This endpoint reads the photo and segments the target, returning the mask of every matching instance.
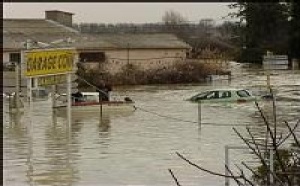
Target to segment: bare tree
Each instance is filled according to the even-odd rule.
[[[245,175],[243,170],[239,168],[240,172],[235,174],[227,167],[225,167],[231,175],[222,174],[204,168],[190,161],[181,154],[176,152],[178,156],[189,164],[200,170],[216,176],[226,177],[232,179],[240,186],[249,186],[247,185],[256,186],[256,185],[263,186],[297,186],[300,182],[300,145],[299,140],[296,135],[296,130],[300,124],[300,118],[292,128],[288,122],[284,122],[288,130],[288,134],[278,134],[277,127],[277,118],[275,101],[275,97],[272,90],[270,90],[273,98],[273,110],[274,124],[266,118],[264,113],[256,101],[257,108],[263,120],[266,130],[266,137],[263,143],[255,138],[249,128],[247,128],[248,136],[243,136],[237,129],[233,128],[235,132],[256,158],[260,161],[260,165],[256,168],[252,168],[244,162],[241,163],[246,169],[251,171],[252,175],[250,177]],[[270,153],[274,154],[274,162],[272,167],[268,158]],[[288,144],[293,143],[292,147],[287,149],[282,147],[284,143]],[[178,180],[172,172],[172,176],[178,185],[180,184]],[[288,141],[286,140],[291,138],[292,142]]]
[[[176,25],[181,24],[188,21],[187,20],[187,19],[183,17],[180,13],[172,10],[168,10],[170,11],[166,11],[162,18],[162,21],[167,25]]]

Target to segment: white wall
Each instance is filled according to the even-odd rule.
[[[5,63],[9,62],[9,54],[11,53],[7,52],[3,52],[3,63]]]

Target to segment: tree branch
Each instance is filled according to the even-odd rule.
[[[189,160],[179,153],[177,151],[176,153],[178,156],[189,164],[203,171],[213,175],[224,177],[233,178],[231,179],[235,178],[239,179],[242,177],[238,176],[239,177],[230,176],[226,175],[211,171],[201,167],[194,163]]]
[[[291,128],[288,124],[289,123],[285,121],[285,123],[289,130],[295,141],[296,145],[300,148],[300,144],[295,134]],[[300,121],[300,120],[299,119],[299,121]],[[298,121],[298,123],[299,123],[299,122]]]
[[[169,171],[177,186],[181,186],[179,182],[178,181],[178,180],[173,173],[171,169],[168,169],[168,171]]]
[[[284,143],[295,131],[299,125],[300,123],[300,119],[299,119],[295,126],[294,126],[292,130],[290,130],[289,134],[279,142],[278,141],[277,147],[278,147]],[[288,125],[287,121],[285,124]]]

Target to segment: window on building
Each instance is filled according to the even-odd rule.
[[[20,63],[21,57],[20,53],[10,53],[10,54],[9,58],[10,62],[15,62]]]
[[[103,52],[83,52],[79,54],[80,60],[80,62],[97,63],[101,62],[100,63],[105,61],[105,53]]]

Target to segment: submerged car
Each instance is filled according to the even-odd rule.
[[[242,89],[217,89],[215,90],[211,90],[202,92],[191,97],[192,98],[187,99],[188,101],[197,102],[201,101],[202,102],[242,102],[253,101],[257,100],[257,97],[253,96],[248,90]]]
[[[72,97],[72,102],[71,106],[72,108],[72,112],[77,114],[90,112],[94,112],[99,113],[101,109],[104,113],[108,113],[113,114],[111,113],[131,112],[136,110],[136,109],[134,105],[134,101],[132,101],[129,97],[125,97],[124,100],[115,100],[105,101],[99,102],[99,93],[97,92],[81,92],[81,96],[76,95],[78,96],[71,95]],[[61,95],[56,95],[56,100],[57,100],[55,108],[56,109],[60,111],[66,111],[67,107],[67,95],[65,94],[59,94]]]

